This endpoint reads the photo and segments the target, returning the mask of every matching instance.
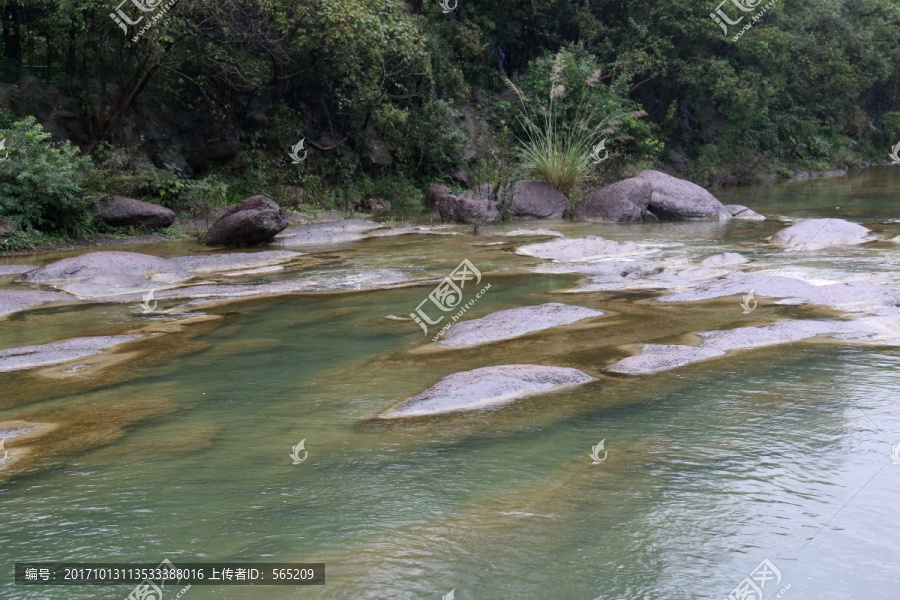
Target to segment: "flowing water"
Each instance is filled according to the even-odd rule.
[[[341,285],[346,291],[240,302],[205,310],[221,319],[188,325],[134,344],[103,368],[0,374],[0,419],[56,424],[56,428],[30,443],[27,465],[0,482],[0,598],[125,599],[131,586],[24,587],[11,583],[14,561],[133,562],[326,562],[327,585],[294,587],[194,586],[182,596],[188,599],[440,599],[454,589],[458,600],[724,598],[766,558],[780,571],[780,580],[765,583],[765,599],[896,599],[900,595],[900,466],[891,460],[891,446],[900,443],[900,349],[824,343],[799,343],[737,353],[648,377],[609,375],[603,368],[629,354],[622,345],[651,341],[670,343],[694,332],[835,314],[817,307],[780,306],[764,302],[751,315],[742,315],[738,298],[689,304],[654,304],[652,293],[564,293],[580,281],[577,275],[535,275],[525,269],[542,261],[512,254],[525,239],[499,236],[517,225],[493,227],[480,237],[420,235],[373,239],[316,253],[317,263],[279,277],[309,277]],[[886,243],[807,256],[780,254],[761,240],[787,224],[732,222],[640,225],[544,224],[572,236],[592,234],[653,245],[666,255],[695,260],[723,251],[737,251],[759,261],[759,270],[821,282],[873,278],[899,291],[900,246]],[[428,341],[415,323],[383,319],[411,312],[435,285],[355,292],[355,283],[382,273],[430,279],[448,274],[464,257],[476,264],[491,287],[465,318],[512,307],[562,301],[605,311],[605,317],[516,339],[461,350],[421,351]],[[528,398],[493,410],[390,421],[373,417],[453,372],[510,362],[576,367],[597,380],[571,391]],[[874,169],[845,180],[744,189],[719,194],[724,203],[743,203],[770,217],[835,216],[861,222],[886,235],[900,235],[897,170]],[[149,318],[122,304],[33,309],[0,322],[0,349],[87,335],[115,334],[146,325]],[[190,241],[127,249],[168,255],[198,252]],[[587,453],[604,439],[608,460],[594,466]],[[288,453],[302,439],[309,456],[294,466]]]

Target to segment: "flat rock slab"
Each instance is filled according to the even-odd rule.
[[[700,265],[704,267],[717,268],[724,268],[740,266],[749,262],[749,260],[741,254],[733,252],[726,252],[708,257],[700,262]]]
[[[790,251],[810,251],[834,247],[858,245],[872,240],[872,232],[864,226],[839,219],[826,218],[824,219],[807,219],[780,231],[768,238],[769,242]]]
[[[496,312],[481,318],[457,323],[446,332],[445,338],[434,345],[441,347],[451,347],[475,345],[513,338],[533,332],[573,323],[590,318],[602,316],[603,312],[587,308],[559,303],[548,303],[542,305],[504,310]]]
[[[171,258],[167,260],[184,271],[196,274],[212,273],[256,269],[262,267],[281,264],[302,256],[301,252],[283,251],[271,251],[236,253],[224,253],[194,256],[184,256]]]
[[[59,364],[97,354],[105,349],[141,338],[141,335],[120,335],[118,336],[104,336],[73,338],[68,340],[40,345],[15,348],[0,351],[0,372],[6,372],[17,371]]]
[[[50,291],[30,290],[0,290],[0,317],[20,311],[44,305],[55,303],[63,303],[76,301],[75,297],[66,293]]]
[[[285,247],[301,247],[324,246],[348,243],[365,239],[365,232],[384,227],[382,223],[374,223],[369,220],[355,220],[335,221],[287,228],[272,240],[274,244]]]
[[[426,391],[404,402],[394,409],[382,415],[381,418],[397,418],[421,416],[486,408],[509,403],[524,397],[580,386],[593,380],[590,376],[576,369],[523,364],[485,367],[446,376]]]
[[[656,251],[644,248],[632,242],[618,242],[607,240],[594,236],[588,236],[584,238],[562,238],[546,242],[530,244],[521,247],[517,250],[516,254],[565,262],[584,262],[613,257],[648,254]]]
[[[878,334],[866,324],[848,321],[807,320],[803,321],[787,321],[761,327],[745,327],[727,330],[704,332],[699,334],[703,341],[698,346],[682,345],[665,345],[649,344],[641,345],[642,354],[623,359],[608,367],[608,371],[634,375],[658,373],[699,361],[721,356],[732,350],[757,348],[793,342],[818,336],[833,335],[854,339],[874,339]]]
[[[897,306],[900,302],[900,298],[892,291],[882,286],[865,282],[847,282],[816,286],[795,278],[779,276],[771,276],[738,272],[733,272],[721,278],[704,283],[693,289],[673,294],[656,300],[660,302],[691,302],[738,295],[744,295],[751,291],[757,296],[779,298],[781,304],[820,304],[845,309],[863,310],[876,307]]]
[[[542,228],[532,230],[526,229],[519,229],[508,232],[504,235],[509,236],[541,236],[564,237],[566,236],[558,231]]]
[[[18,265],[12,264],[10,265],[0,265],[0,276],[13,275],[19,275],[26,272],[39,268],[34,265]]]

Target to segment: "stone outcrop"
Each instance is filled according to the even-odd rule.
[[[417,395],[384,414],[380,418],[397,418],[421,416],[486,408],[509,403],[524,397],[557,391],[582,385],[594,379],[578,369],[522,364],[514,364],[479,368],[446,376],[429,389]]]
[[[248,198],[226,211],[209,229],[204,238],[205,243],[212,245],[258,245],[269,241],[286,228],[288,224],[278,204],[264,196],[259,195]]]
[[[105,196],[96,207],[96,211],[99,217],[105,224],[116,227],[141,226],[153,229],[169,227],[175,220],[175,213],[169,209],[158,205],[120,196]]]

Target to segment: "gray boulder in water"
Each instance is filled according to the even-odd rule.
[[[449,375],[438,381],[434,386],[406,401],[381,416],[381,418],[399,418],[431,415],[452,412],[480,409],[509,403],[524,397],[576,387],[592,381],[592,377],[576,369],[525,364],[515,364],[485,367]]]
[[[649,183],[652,188],[652,193],[649,205],[649,210],[660,219],[718,219],[722,220],[729,219],[731,216],[722,203],[709,192],[703,188],[691,182],[677,178],[655,170],[644,170],[636,179]]]
[[[823,219],[808,219],[795,224],[776,233],[768,238],[769,242],[790,251],[807,251],[818,250],[833,247],[857,245],[871,241],[871,231],[864,226],[839,219],[825,218]]]
[[[591,193],[577,205],[574,211],[574,217],[581,219],[620,222],[638,221],[652,216],[648,211],[652,193],[652,187],[648,182],[635,178],[630,178],[602,188]]]
[[[95,210],[99,217],[105,224],[116,227],[139,226],[150,228],[167,228],[175,221],[175,213],[169,209],[158,205],[130,198],[118,196],[105,196]]]
[[[450,194],[446,195],[438,201],[437,206],[439,214],[444,222],[472,223],[477,221],[484,222],[491,222],[500,220],[500,212],[490,184],[482,184],[474,190],[465,192],[458,196]]]
[[[731,214],[725,209],[724,205],[709,192],[696,184],[653,170],[645,170],[636,177],[624,180],[595,191],[577,206],[574,213],[577,218],[594,219],[613,221],[630,221],[668,219],[675,220],[716,219],[723,220],[731,218]]]
[[[269,241],[286,228],[288,224],[286,219],[278,204],[265,196],[257,195],[248,198],[226,211],[210,228],[204,238],[205,243],[212,245],[258,245]]]
[[[759,214],[745,206],[741,205],[727,205],[723,208],[730,214],[732,218],[740,220],[757,221],[765,221],[766,219],[764,216]]]
[[[568,200],[564,194],[546,183],[537,181],[518,181],[512,188],[512,211],[515,216],[521,218],[557,218],[562,217],[569,204]]]

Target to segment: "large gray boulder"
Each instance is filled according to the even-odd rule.
[[[17,228],[11,223],[0,221],[0,244],[2,244],[14,235]]]
[[[810,251],[833,247],[848,246],[862,244],[872,240],[871,231],[863,226],[840,219],[826,218],[804,220],[778,232],[768,238],[769,242],[790,251]]]
[[[453,195],[449,187],[441,184],[433,184],[427,187],[424,192],[426,200],[426,205],[428,208],[432,208],[438,205],[440,201],[445,199]]]
[[[210,228],[206,234],[204,240],[208,245],[258,245],[269,241],[287,227],[288,223],[278,204],[265,196],[258,195],[247,198],[227,211]]]
[[[557,218],[562,217],[569,204],[568,200],[563,193],[544,182],[532,181],[517,181],[511,189],[512,199],[512,211],[514,216],[522,218]]]
[[[116,227],[139,226],[150,228],[167,228],[175,221],[175,213],[168,208],[134,199],[118,196],[105,196],[97,206],[96,211],[99,217],[105,224]]]
[[[513,364],[479,368],[446,376],[433,386],[382,415],[381,418],[402,418],[478,409],[509,403],[523,397],[571,388],[590,382],[594,379],[578,369],[524,364]]]
[[[673,177],[664,173],[653,170],[646,170],[638,175],[637,180],[649,183],[652,188],[649,210],[660,219],[727,219],[731,216],[720,201],[705,189],[691,182]]]
[[[474,190],[467,191],[458,196],[452,195],[447,195],[438,202],[437,206],[439,214],[444,222],[454,222],[465,223],[498,221],[501,217],[498,204],[493,195],[493,191],[490,184],[482,184]]]
[[[679,220],[708,219],[728,220],[731,216],[722,203],[709,192],[696,184],[653,170],[645,170],[636,177],[624,180],[595,191],[578,204],[574,213],[576,218],[626,222],[631,221],[664,219]]]
[[[458,323],[449,329],[442,340],[435,344],[440,347],[451,347],[475,345],[513,338],[533,332],[573,323],[590,318],[604,316],[603,312],[583,307],[557,303],[548,303],[543,305],[516,308],[498,311],[481,318]]]
[[[654,216],[648,211],[652,193],[652,186],[648,182],[635,178],[630,178],[602,188],[591,193],[575,207],[574,216],[581,219],[623,222],[637,221]]]

